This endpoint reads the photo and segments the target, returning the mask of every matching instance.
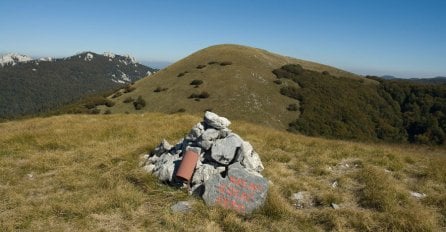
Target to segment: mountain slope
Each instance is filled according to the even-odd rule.
[[[207,109],[211,109],[217,113],[223,113],[234,119],[244,120],[274,127],[286,129],[289,123],[298,117],[298,113],[286,109],[291,104],[299,104],[296,100],[288,98],[280,94],[280,87],[272,81],[276,80],[272,70],[288,63],[298,63],[311,70],[326,71],[336,75],[341,75],[353,80],[364,79],[353,74],[331,67],[315,63],[282,56],[259,49],[236,45],[217,45],[199,51],[160,71],[151,77],[137,82],[134,86],[137,90],[112,99],[117,103],[110,109],[112,113],[135,112],[134,107],[131,103],[123,103],[124,100],[130,97],[136,100],[140,95],[146,102],[146,106],[141,111],[161,112],[170,113],[181,111],[193,113],[200,113]],[[190,98],[192,94],[199,95],[204,92],[209,94],[209,98]],[[193,80],[203,81],[202,85],[190,85]],[[283,84],[293,86],[297,85],[290,81]],[[157,88],[159,92],[154,92]]]
[[[154,114],[134,115],[68,115],[0,123],[0,208],[0,231],[184,231],[268,231],[275,227],[285,231],[443,231],[446,225],[446,152],[444,148],[400,145],[395,146],[328,140],[293,134],[243,122],[234,121],[230,128],[251,143],[260,156],[265,168],[262,174],[271,181],[267,200],[264,207],[250,216],[242,216],[220,208],[209,208],[199,198],[187,196],[186,191],[165,185],[138,167],[138,157],[151,150],[164,138],[172,143],[185,135],[202,118],[183,114],[175,115]],[[169,208],[180,200],[195,201],[191,213],[182,214],[174,213]],[[290,198],[298,192],[309,198],[300,204]],[[340,208],[333,210],[333,203]]]
[[[405,142],[435,144],[444,144],[446,137],[446,108],[441,106],[446,102],[445,87],[441,85],[426,88],[416,83],[402,90],[397,86],[389,88],[390,81],[360,77],[350,73],[324,65],[281,56],[259,49],[235,45],[217,45],[199,51],[162,70],[153,76],[137,82],[131,88],[132,92],[121,90],[108,98],[116,103],[112,108],[99,107],[104,112],[120,113],[129,112],[162,112],[167,113],[184,112],[199,114],[206,110],[211,110],[219,114],[227,115],[231,118],[298,132],[314,136],[370,141]]]
[[[102,55],[90,52],[85,52],[67,58],[59,59],[41,59],[37,60],[23,59],[23,55],[12,54],[2,57],[2,67],[0,67],[0,117],[10,117],[46,111],[81,98],[87,95],[115,89],[139,79],[155,71],[155,70],[137,63],[132,57],[115,55],[110,53]]]

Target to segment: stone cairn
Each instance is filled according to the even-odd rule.
[[[214,113],[207,111],[204,116],[204,121],[196,124],[186,136],[173,147],[164,139],[151,153],[144,156],[143,165],[144,170],[156,176],[163,182],[177,186],[188,186],[190,194],[194,194],[202,197],[208,206],[219,205],[225,208],[232,209],[243,214],[249,213],[261,206],[265,201],[268,188],[268,181],[259,173],[264,169],[259,156],[253,149],[252,145],[227,128],[231,123],[227,118],[221,117]],[[190,176],[182,174],[185,166],[190,166]],[[188,153],[192,153],[196,158],[189,161]]]

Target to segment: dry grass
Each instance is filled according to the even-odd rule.
[[[289,98],[280,94],[280,87],[285,86],[297,86],[297,84],[289,80],[284,80],[280,86],[274,83],[277,79],[272,71],[286,64],[293,63],[301,64],[304,68],[321,72],[327,70],[334,75],[348,78],[359,79],[357,75],[324,65],[278,55],[264,50],[238,45],[217,45],[200,50],[149,77],[143,79],[136,82],[134,91],[115,97],[116,103],[111,109],[104,106],[99,107],[103,112],[108,109],[113,113],[129,113],[151,112],[176,113],[180,108],[184,108],[187,113],[201,115],[203,111],[210,108],[217,113],[223,113],[228,117],[234,120],[242,120],[275,128],[287,129],[289,123],[296,120],[299,116],[299,112],[286,110],[290,104],[298,104],[297,100]],[[199,92],[206,91],[211,97],[198,101],[191,101],[188,97],[198,92],[190,83],[194,80],[202,80],[203,84],[199,85]],[[147,101],[147,106],[138,112],[131,104],[125,104],[125,99],[129,97],[135,99],[140,95]],[[165,87],[167,91],[157,92],[152,91],[159,86]],[[376,82],[374,81],[364,79],[368,82]],[[227,64],[223,66],[219,64]]]
[[[172,115],[155,114],[119,115],[74,116],[70,115],[0,123],[0,231],[138,231],[142,230],[187,231],[411,231],[444,231],[446,224],[446,160],[444,148],[390,146],[327,140],[296,135],[241,122],[235,122],[232,128],[246,140],[250,141],[261,156],[265,166],[264,174],[272,183],[265,206],[249,216],[242,216],[220,208],[209,208],[199,199],[188,196],[184,191],[165,186],[138,168],[139,156],[156,146],[163,137],[174,143],[187,132],[201,118],[182,114]],[[291,194],[300,191],[308,191],[313,198],[314,208],[296,209],[289,198]],[[169,207],[176,202],[185,199],[192,199],[195,203],[193,212],[188,214],[173,214]],[[409,191],[425,193],[426,197],[420,200],[410,196]],[[338,204],[341,208],[336,210],[330,207],[331,202]],[[337,187],[331,187],[336,180]]]

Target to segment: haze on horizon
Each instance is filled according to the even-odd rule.
[[[199,0],[191,2],[178,0],[160,1],[107,1],[103,0],[91,1],[82,0],[72,1],[43,0],[38,2],[0,0],[0,10],[3,20],[0,21],[0,53],[16,52],[36,57],[47,56],[59,57],[70,56],[80,51],[91,51],[99,53],[109,51],[119,54],[131,54],[143,63],[153,63],[164,64],[177,61],[198,50],[212,45],[225,43],[246,45],[297,58],[309,60],[333,66],[364,75],[393,75],[399,77],[425,77],[446,76],[446,16],[443,12],[446,8],[446,1],[429,0],[425,1],[380,0],[367,2],[350,0],[330,1],[317,0],[313,1],[270,1],[262,0],[253,2],[244,0],[210,1]]]

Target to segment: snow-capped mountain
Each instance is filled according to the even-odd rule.
[[[10,54],[6,54],[0,57],[0,66],[2,67],[7,65],[11,65],[13,66],[19,63],[25,63],[29,61],[33,60],[31,57],[24,55],[16,53],[8,53]]]
[[[28,56],[13,53],[1,56],[0,65],[0,118],[43,111],[79,99],[84,96],[111,90],[118,88],[152,74],[158,70],[140,64],[132,57],[128,55],[119,55],[108,52],[101,54],[88,51],[76,54],[72,56],[64,58],[54,58],[50,57],[34,59]]]

